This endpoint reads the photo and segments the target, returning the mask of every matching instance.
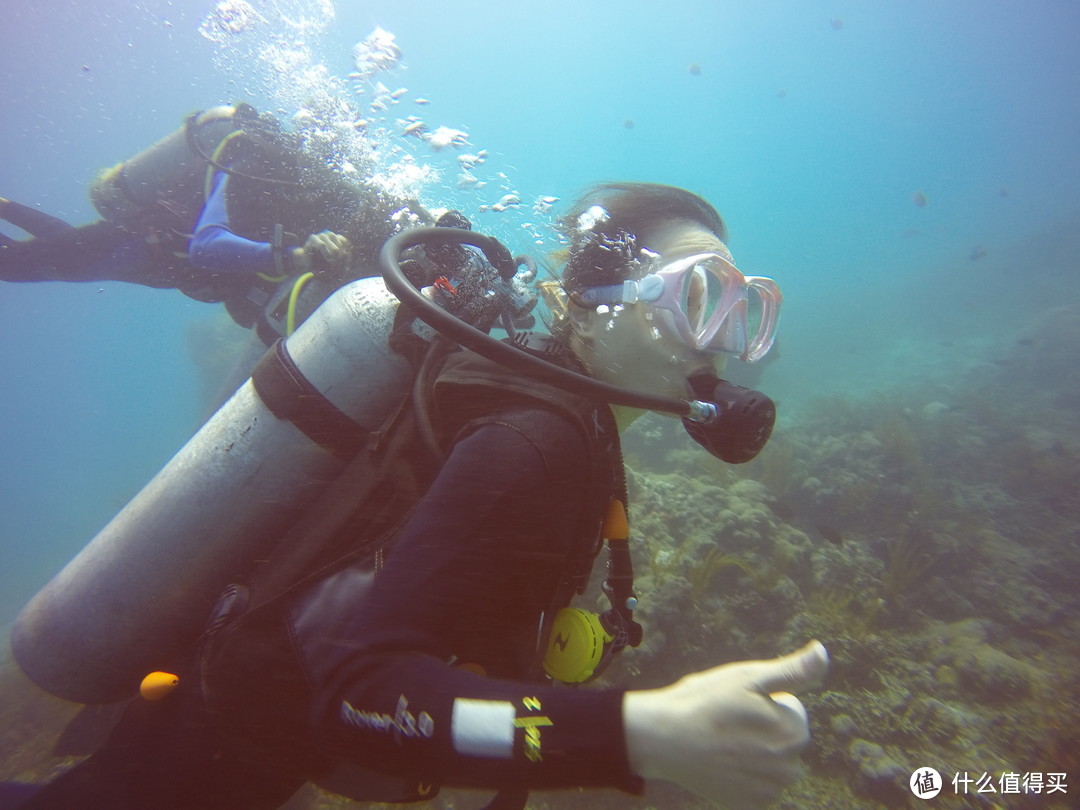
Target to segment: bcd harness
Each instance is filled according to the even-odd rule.
[[[544,615],[532,677],[572,672],[567,681],[584,681],[626,646],[641,643],[641,627],[633,620],[634,595],[625,520],[607,518],[610,560],[605,590],[613,607],[589,624],[587,612],[562,607],[585,588],[602,539],[598,517],[617,502],[616,513],[625,516],[625,482],[615,422],[607,406],[529,379],[439,340],[426,349],[414,390],[382,428],[365,434],[302,377],[281,341],[261,360],[252,377],[256,391],[276,417],[287,419],[324,449],[351,460],[247,579],[246,585],[229,586],[214,614],[202,651],[202,678],[209,706],[221,715],[225,729],[239,729],[237,745],[260,749],[273,761],[286,761],[307,772],[318,772],[327,765],[313,748],[296,749],[306,727],[306,711],[287,706],[305,707],[309,699],[295,661],[303,657],[303,639],[284,617],[295,597],[365,558],[372,577],[442,464],[423,423],[438,424],[454,413],[454,424],[480,425],[495,406],[517,403],[551,409],[568,418],[582,438],[582,463],[588,465],[592,487],[576,533],[582,538],[569,558],[559,557],[565,574]],[[431,798],[433,788],[389,778],[349,765],[349,779],[315,780],[328,789],[365,800],[408,801]],[[560,639],[565,659],[567,632],[587,633],[571,651],[572,661],[549,667],[545,654]],[[403,350],[424,343],[404,331],[410,319],[404,317],[395,338]],[[278,707],[278,734],[265,728],[267,700]],[[243,729],[259,729],[249,736]]]

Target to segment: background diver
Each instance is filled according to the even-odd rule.
[[[103,219],[79,227],[17,202],[0,197],[0,218],[29,233],[30,239],[19,240],[0,234],[0,280],[15,282],[66,281],[83,282],[124,281],[157,288],[174,288],[199,301],[222,302],[238,325],[258,328],[268,344],[280,330],[275,322],[265,323],[268,307],[301,277],[313,279],[307,286],[308,311],[346,280],[376,274],[377,248],[396,231],[408,225],[430,224],[430,218],[416,202],[397,198],[371,185],[349,182],[330,167],[332,156],[310,154],[295,133],[283,131],[272,117],[259,114],[249,105],[220,106],[188,116],[181,128],[139,154],[100,173],[89,188],[90,198]]]

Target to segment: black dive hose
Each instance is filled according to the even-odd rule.
[[[386,286],[414,315],[445,336],[488,359],[572,392],[601,399],[609,403],[647,410],[664,412],[706,423],[715,418],[716,408],[710,403],[690,401],[625,389],[557,366],[492,337],[449,313],[427,298],[409,282],[400,267],[400,254],[408,248],[431,242],[451,242],[470,245],[479,248],[504,280],[512,278],[517,268],[508,250],[495,239],[470,231],[455,228],[419,227],[407,230],[392,237],[384,245],[380,254],[380,264]]]

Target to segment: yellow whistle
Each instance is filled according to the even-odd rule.
[[[179,684],[179,679],[176,675],[160,671],[155,671],[147,675],[142,681],[140,687],[140,696],[149,701],[156,701],[165,697],[173,691]]]

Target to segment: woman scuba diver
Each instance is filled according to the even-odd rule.
[[[326,543],[313,553],[301,541],[316,536],[322,513],[308,513],[263,557],[237,572],[198,641],[162,656],[160,668],[178,674],[178,686],[160,701],[134,701],[104,747],[36,795],[25,807],[195,808],[280,806],[307,780],[367,800],[423,800],[440,785],[498,789],[494,807],[521,807],[526,790],[592,786],[641,793],[647,780],[667,780],[734,808],[764,808],[798,773],[798,753],[809,741],[806,711],[792,693],[814,687],[826,673],[828,656],[817,641],[779,659],[721,665],[653,690],[566,689],[553,680],[588,681],[613,649],[640,641],[626,545],[629,536],[618,432],[648,408],[676,413],[709,451],[736,462],[752,457],[768,437],[773,414],[768,397],[727,386],[715,375],[724,355],[753,360],[767,352],[775,331],[779,292],[771,281],[741,275],[724,243],[724,224],[705,200],[680,189],[649,184],[610,184],[591,191],[566,220],[572,245],[560,285],[548,288],[554,340],[498,345],[582,380],[565,384],[526,363],[497,366],[475,336],[462,331],[430,343],[418,374],[420,397],[405,397],[386,425],[357,440],[379,460],[378,474],[342,487],[348,507]],[[589,574],[603,537],[611,544],[607,612],[558,624]],[[413,341],[412,315],[443,327],[391,270],[386,281],[405,306],[394,335]],[[479,245],[505,282],[515,263],[465,232],[458,241]],[[453,277],[426,280],[428,297],[457,295]],[[390,239],[382,256],[395,265],[409,232]],[[328,494],[347,473],[319,487]],[[416,240],[448,237],[418,232]]]

